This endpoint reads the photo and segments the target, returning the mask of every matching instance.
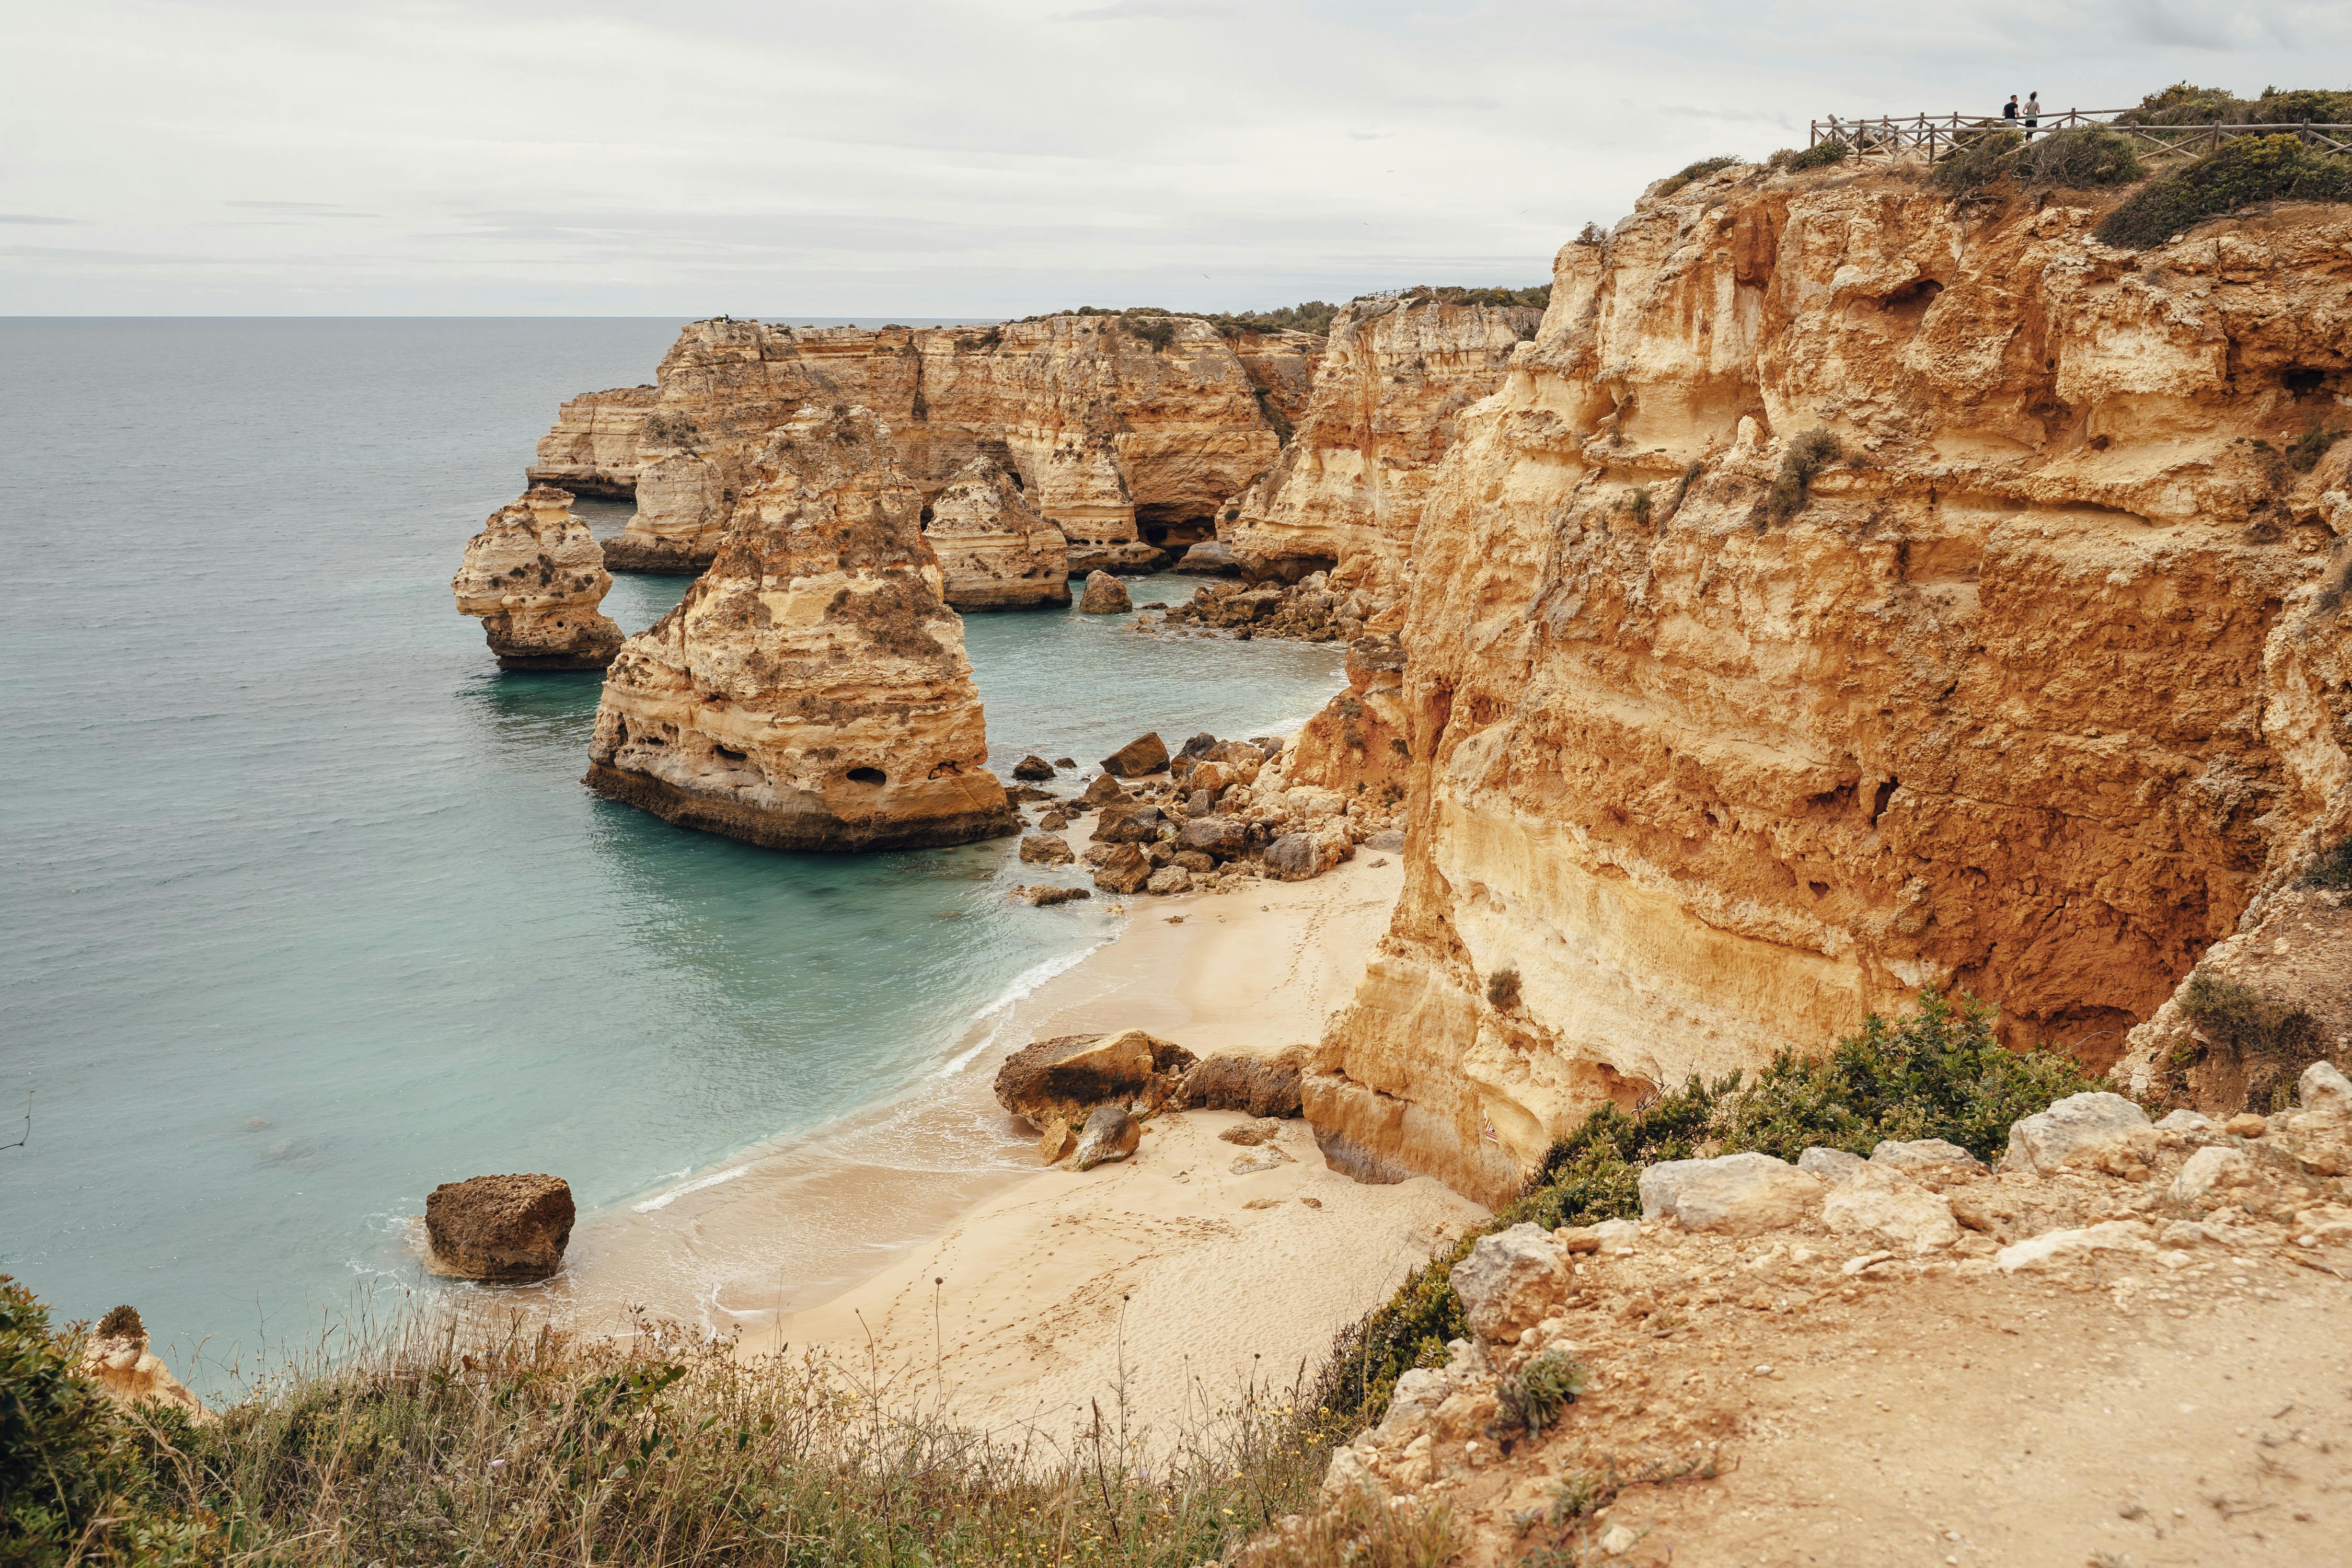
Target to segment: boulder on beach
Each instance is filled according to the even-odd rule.
[[[1191,890],[1192,881],[1189,868],[1171,863],[1155,870],[1147,881],[1147,890],[1157,895],[1181,894]]]
[[[1076,858],[1067,841],[1052,833],[1038,833],[1024,837],[1019,847],[1019,858],[1023,863],[1051,865],[1071,864]]]
[[[1107,773],[1095,776],[1079,797],[1079,804],[1088,808],[1097,808],[1129,799],[1128,793],[1116,778]]]
[[[1170,765],[1170,753],[1157,732],[1149,732],[1129,742],[1100,763],[1107,773],[1120,777],[1139,777],[1165,771]]]
[[[442,1271],[467,1278],[500,1280],[529,1280],[550,1277],[560,1268],[576,1215],[569,1184],[558,1177],[533,1173],[479,1176],[438,1186],[427,1197],[425,1220],[433,1263]]]
[[[1048,885],[1020,885],[1012,889],[1009,896],[1035,907],[1051,907],[1072,901],[1090,900],[1091,890],[1081,887],[1062,887]]]
[[[1158,806],[1139,803],[1123,803],[1105,805],[1092,835],[1094,842],[1150,844],[1156,840],[1167,821]]]
[[[1012,776],[1017,780],[1032,783],[1052,779],[1055,775],[1054,765],[1034,753],[1024,757],[1012,768]]]
[[[1085,1121],[1095,1107],[1107,1103],[1180,1104],[1181,1076],[1196,1060],[1185,1048],[1136,1028],[1111,1035],[1073,1035],[1035,1042],[1014,1053],[1000,1069],[993,1087],[996,1099],[1010,1112],[1042,1129],[1056,1119],[1074,1125]]]
[[[1094,881],[1096,887],[1118,894],[1133,894],[1144,886],[1153,868],[1150,858],[1139,846],[1131,842],[1097,847],[1103,857],[1097,864]]]
[[[1177,844],[1180,849],[1201,852],[1220,859],[1232,859],[1243,855],[1247,844],[1247,826],[1235,817],[1211,816],[1194,816],[1182,824],[1178,832]]]
[[[1185,1075],[1181,1087],[1184,1105],[1189,1108],[1243,1111],[1255,1118],[1297,1117],[1301,1114],[1301,1076],[1308,1061],[1306,1047],[1293,1045],[1270,1058],[1223,1053],[1200,1059]]]
[[[1078,608],[1083,615],[1127,614],[1132,607],[1129,596],[1124,585],[1115,577],[1103,570],[1095,570],[1087,575]]]
[[[1113,1104],[1104,1104],[1090,1113],[1079,1138],[1072,1162],[1074,1170],[1086,1171],[1102,1163],[1123,1160],[1130,1156],[1140,1144],[1141,1127],[1125,1108]]]

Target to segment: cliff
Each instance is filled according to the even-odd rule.
[[[2230,932],[2266,869],[2346,790],[2352,693],[2341,681],[2348,450],[2314,435],[2351,386],[2344,209],[2288,207],[2139,254],[2094,242],[2091,211],[2060,203],[1967,211],[1901,175],[1746,168],[1648,198],[1609,237],[1561,249],[1544,324],[1433,472],[1415,537],[1399,703],[1411,764],[1406,885],[1380,956],[1321,1045],[1305,1102],[1328,1149],[1361,1169],[1427,1172],[1492,1203],[1593,1106],[1824,1044],[1927,984],[1965,987],[2000,1006],[2010,1041],[2055,1040],[2105,1068],[2211,942]]]
[[[1253,574],[1295,581],[1317,570],[1331,571],[1331,588],[1343,596],[1368,586],[1378,600],[1370,614],[1401,601],[1413,531],[1436,464],[1454,440],[1460,413],[1500,386],[1510,354],[1535,331],[1542,312],[1528,307],[1448,304],[1426,297],[1354,300],[1335,317],[1307,407],[1279,462],[1234,500],[1221,522],[1219,536]]]
[[[481,618],[489,646],[503,668],[553,669],[602,668],[610,663],[623,643],[619,626],[598,609],[612,583],[588,524],[570,511],[572,495],[560,489],[535,485],[520,500],[495,512],[466,546],[463,564],[451,584],[459,613]]]
[[[1073,542],[1097,550],[1085,563],[1145,567],[1163,561],[1159,546],[1210,536],[1216,506],[1274,462],[1280,446],[1252,375],[1271,385],[1295,382],[1307,353],[1302,343],[1257,343],[1251,370],[1213,327],[1197,321],[1069,315],[980,329],[799,329],[722,319],[690,324],[661,363],[656,403],[639,437],[638,515],[607,552],[615,570],[692,571],[709,559],[745,486],[746,466],[770,433],[803,405],[859,404],[887,424],[901,470],[927,503],[975,458],[987,458],[1020,474],[1029,503]]]
[[[887,426],[867,410],[809,407],[781,426],[740,469],[743,489],[714,560],[670,615],[625,644],[609,671],[596,721],[587,783],[599,793],[678,823],[779,848],[845,850],[950,845],[1011,832],[1018,826],[1001,783],[986,770],[983,721],[957,616],[941,601],[941,572],[919,529],[920,494],[896,464]]]
[[[1061,532],[1043,521],[1026,500],[1017,478],[987,458],[974,458],[932,501],[923,531],[940,564],[945,601],[958,611],[1066,605],[1070,602],[1066,543]]]
[[[641,429],[656,401],[658,389],[648,384],[581,395],[562,404],[555,426],[537,444],[535,462],[525,469],[529,484],[561,487],[577,495],[626,498],[635,493],[638,467],[637,450]]]

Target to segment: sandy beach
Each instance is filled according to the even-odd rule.
[[[1194,1051],[1270,1054],[1319,1038],[1326,1016],[1350,996],[1402,885],[1398,856],[1360,849],[1354,860],[1310,882],[1247,882],[1223,891],[1127,900],[1127,921],[1113,940],[1045,983],[989,1026],[994,1042],[923,1090],[824,1133],[745,1155],[708,1185],[687,1184],[646,1207],[584,1223],[549,1304],[581,1321],[612,1321],[634,1304],[741,1335],[746,1354],[818,1347],[894,1371],[894,1383],[990,1425],[1033,1421],[1048,1431],[1091,1398],[1117,1399],[1122,1357],[1129,1407],[1151,1421],[1180,1413],[1188,1397],[1220,1402],[1252,1376],[1288,1383],[1443,1237],[1483,1211],[1432,1181],[1362,1186],[1326,1168],[1303,1121],[1286,1123],[1277,1142],[1292,1162],[1254,1176],[1231,1173],[1241,1149],[1215,1136],[1243,1117],[1199,1111],[1153,1120],[1135,1158],[1081,1174],[1042,1167],[1029,1130],[996,1105],[990,1089],[1003,1058],[1034,1038],[1140,1026]]]

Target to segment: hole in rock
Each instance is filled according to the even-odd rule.
[[[848,770],[846,776],[848,780],[864,784],[879,785],[887,782],[886,774],[880,770],[870,767],[860,766]]]
[[[1871,810],[1870,820],[1874,825],[1878,822],[1887,808],[1892,795],[1898,786],[1898,781],[1891,777],[1880,783],[1874,792]]]
[[[740,763],[747,760],[747,753],[721,745],[717,745],[713,748],[718,756],[729,762]]]

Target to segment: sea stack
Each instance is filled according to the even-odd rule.
[[[571,512],[571,492],[536,485],[514,503],[499,510],[467,544],[463,566],[451,583],[459,613],[482,619],[490,647],[502,668],[520,669],[593,669],[607,667],[623,644],[620,627],[598,609],[612,583],[589,525]]]
[[[986,458],[970,461],[933,501],[924,531],[942,570],[946,602],[959,611],[1066,605],[1069,602],[1067,549],[1064,536],[1029,504],[1015,476]]]
[[[668,616],[626,643],[607,675],[585,781],[601,794],[684,825],[782,849],[856,850],[940,846],[1011,834],[1020,826],[999,780],[987,770],[983,717],[957,616],[942,600],[940,565],[920,531],[920,494],[894,461],[888,426],[864,407],[804,405],[760,451],[713,562]]]

